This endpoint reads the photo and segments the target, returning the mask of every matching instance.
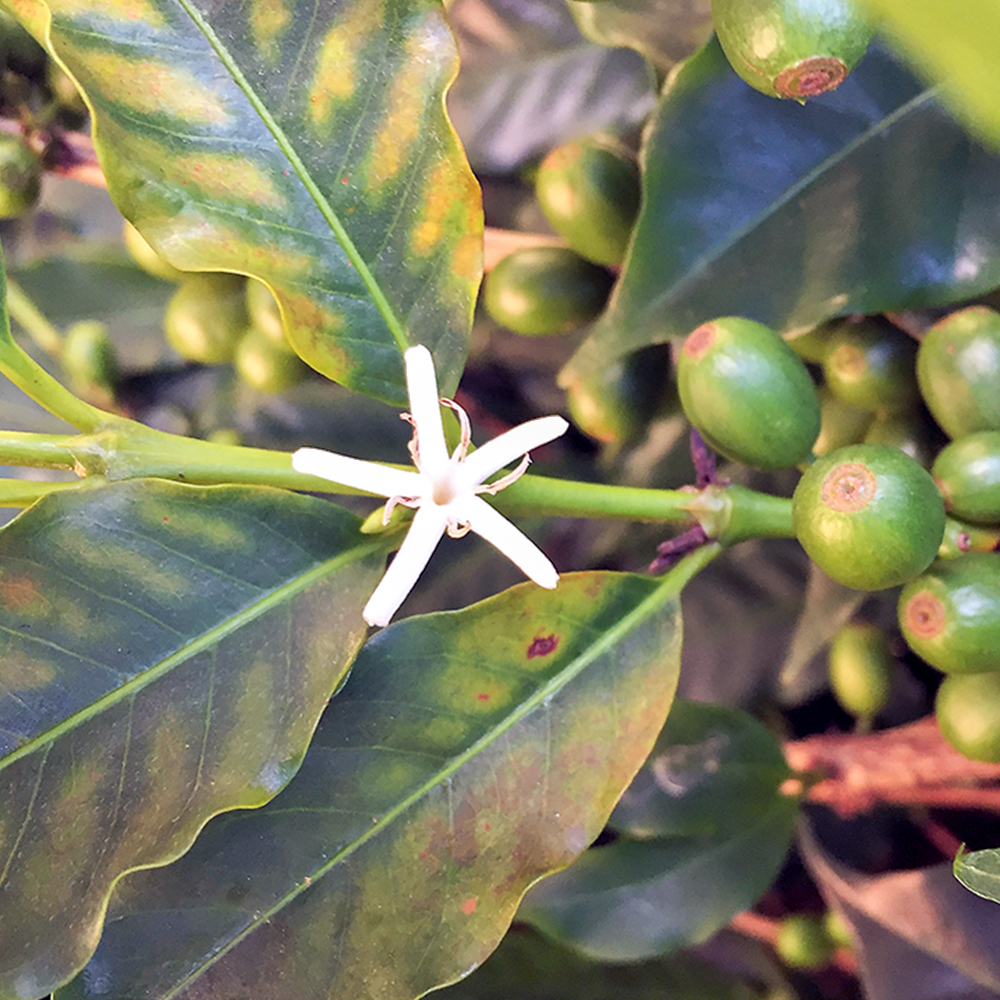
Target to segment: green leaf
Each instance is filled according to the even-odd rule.
[[[173,866],[132,876],[119,885],[105,933],[93,962],[59,997],[214,999],[297,1000],[311,996],[351,997],[355,1000],[407,1000],[468,973],[497,946],[527,885],[572,861],[599,832],[613,805],[647,754],[672,700],[679,668],[680,618],[673,583],[613,572],[565,575],[552,593],[526,583],[461,611],[408,618],[375,635],[364,647],[343,690],[331,701],[300,772],[281,796],[263,810],[222,817],[208,826],[191,852]]]
[[[616,808],[610,824],[627,834],[609,845],[592,848],[576,865],[530,890],[517,917],[592,959],[616,962],[641,960],[705,941],[766,891],[780,868],[791,840],[799,802],[778,790],[790,773],[777,742],[763,726],[739,710],[690,702],[677,701],[650,758]]]
[[[435,0],[367,0],[319,4],[302,0],[252,0],[237,4],[198,0],[82,0],[4,0],[58,57],[81,86],[92,109],[97,152],[117,206],[169,262],[185,270],[225,270],[257,276],[277,293],[294,348],[314,367],[339,382],[397,405],[406,402],[401,349],[422,342],[433,351],[443,392],[450,395],[461,374],[481,270],[482,218],[479,191],[444,111],[443,96],[458,67],[453,39]]]
[[[1000,108],[995,97],[1000,90],[1000,8],[994,0],[963,0],[961,4],[941,3],[937,0],[861,0],[881,21],[881,27],[915,63],[931,76],[946,81],[946,96],[971,126],[996,143],[1000,143]]]
[[[690,59],[668,83],[647,133],[644,149],[644,201],[630,253],[608,309],[570,363],[569,381],[645,345],[684,336],[702,322],[721,315],[744,315],[784,331],[809,327],[835,314],[921,307],[969,298],[1000,285],[1000,216],[994,211],[1000,161],[979,146],[936,104],[935,95],[876,47],[838,90],[801,106],[757,93],[737,77],[715,41]]]
[[[601,0],[597,3],[586,0],[569,0],[569,7],[582,32],[594,41],[607,46],[627,46],[639,52],[663,73],[707,41],[712,31],[711,8],[709,0]]]
[[[556,946],[528,928],[515,926],[507,935],[495,953],[467,979],[434,995],[446,1000],[610,1000],[758,1000],[759,994],[740,981],[691,956],[679,955],[667,960],[651,961],[636,965],[599,965]]]
[[[655,103],[654,82],[645,61],[634,52],[596,45],[581,36],[563,0],[454,0],[447,11],[462,53],[462,68],[447,101],[449,110],[472,164],[481,173],[510,173],[533,157],[541,157],[555,146],[585,134],[606,129],[616,133],[636,128],[645,118]]]
[[[760,722],[739,709],[677,699],[651,754],[612,814],[610,825],[634,838],[677,837],[730,837],[741,832],[778,793],[778,788],[791,774],[778,741]]]
[[[270,489],[234,487],[198,488],[153,481],[135,481],[42,500],[0,532],[0,900],[0,997],[32,998],[45,994],[84,966],[96,946],[111,888],[125,872],[171,861],[186,851],[207,819],[224,810],[262,805],[294,775],[327,699],[346,673],[366,632],[360,612],[383,564],[379,549],[358,533],[358,518],[331,504]]]
[[[1000,849],[991,849],[969,852],[962,849],[954,860],[953,870],[955,877],[968,889],[981,897],[1000,903]]]

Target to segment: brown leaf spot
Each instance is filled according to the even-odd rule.
[[[477,694],[477,700],[484,702],[489,701],[490,697],[489,693],[485,692],[481,692]]]
[[[468,916],[475,912],[478,902],[477,897],[470,897],[461,904],[461,908],[463,913]]]
[[[536,657],[549,655],[557,648],[559,641],[559,637],[554,634],[550,634],[547,636],[536,636],[530,644],[527,650],[527,659],[532,659]]]

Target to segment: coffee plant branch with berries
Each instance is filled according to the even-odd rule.
[[[438,990],[456,1000],[516,997],[699,1000],[926,1000],[1000,997],[1000,163],[1000,15],[984,1],[947,13],[929,0],[478,0],[303,3],[299,0],[0,0],[0,723],[0,1000],[416,999]]]

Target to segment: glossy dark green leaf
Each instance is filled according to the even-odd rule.
[[[531,889],[517,915],[548,935],[596,960],[635,961],[704,942],[740,911],[753,904],[773,881],[788,849],[798,808],[796,799],[781,794],[780,785],[790,775],[779,745],[763,726],[740,710],[677,700],[650,757],[618,805],[609,824],[624,835],[613,843],[591,849],[576,865]]]
[[[996,144],[1000,144],[1000,110],[996,98],[1000,85],[1000,7],[992,0],[964,0],[959,4],[941,3],[937,0],[861,0],[880,20],[880,26],[916,64],[933,76],[948,83],[944,94],[973,128],[984,134]]]
[[[680,617],[673,590],[646,577],[607,573],[565,575],[552,593],[526,583],[464,610],[409,618],[377,634],[361,651],[349,680],[324,715],[301,771],[283,794],[263,810],[221,817],[208,826],[191,852],[171,867],[132,876],[119,886],[99,950],[90,965],[59,997],[293,1000],[319,995],[367,1000],[409,1000],[466,974],[485,959],[503,936],[525,889],[541,875],[570,863],[599,832],[614,803],[649,751],[672,700],[679,665]]]
[[[775,797],[782,782],[791,774],[778,741],[760,722],[739,709],[677,699],[651,754],[613,812],[609,825],[636,839],[662,837],[730,837],[742,831]]]
[[[434,995],[446,1000],[609,1000],[758,1000],[757,992],[738,980],[692,957],[684,956],[632,965],[603,965],[592,962],[554,944],[528,928],[515,925],[492,956],[467,979]]]
[[[662,74],[709,39],[712,29],[710,0],[597,0],[569,0],[569,7],[584,34],[602,45],[630,47],[643,54]]]
[[[456,32],[462,57],[461,71],[448,97],[448,108],[473,166],[482,173],[509,173],[532,158],[542,156],[555,145],[594,131],[607,130],[615,133],[636,128],[655,105],[654,82],[646,64],[635,52],[604,47],[582,38],[563,0],[455,0],[448,9],[449,20]]]
[[[44,995],[83,967],[97,943],[111,887],[127,871],[168,862],[183,853],[209,818],[224,810],[262,805],[275,795],[297,770],[324,705],[348,669],[367,631],[359,613],[383,566],[380,549],[358,533],[358,518],[329,503],[274,490],[237,487],[200,488],[142,480],[45,498],[0,532],[0,888],[0,996],[27,1000]]]
[[[481,271],[482,220],[479,190],[444,111],[443,97],[458,67],[455,46],[439,5],[430,0],[355,0],[320,4],[304,0],[249,0],[240,4],[204,0],[3,0],[79,81],[93,112],[95,145],[114,201],[165,259],[183,270],[225,270],[257,276],[276,292],[293,346],[312,366],[340,382],[395,404],[405,403],[401,347],[422,342],[434,352],[442,389],[450,395],[461,373]]]
[[[987,849],[973,852],[962,851],[955,857],[953,871],[955,876],[966,888],[982,897],[1000,903],[1000,849]]]
[[[647,134],[644,150],[644,200],[630,254],[607,310],[569,365],[575,378],[648,344],[684,336],[701,322],[722,315],[743,315],[783,330],[809,327],[835,314],[921,307],[969,298],[1000,284],[1000,216],[995,209],[1000,183],[1000,160],[972,141],[936,102],[934,94],[879,48],[874,48],[839,89],[803,105],[760,95],[737,77],[715,41],[691,58],[669,82]]]
[[[534,888],[527,896],[517,916],[548,935],[594,959],[613,962],[636,961],[702,943],[727,924],[734,915],[754,904],[772,883],[781,866],[791,841],[797,806],[793,799],[775,797],[770,804],[762,804],[758,815],[737,834],[720,838],[675,838],[640,841],[625,839],[590,851],[571,868]]]

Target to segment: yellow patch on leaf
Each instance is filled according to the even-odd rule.
[[[195,185],[204,194],[216,200],[227,201],[235,200],[278,209],[286,205],[285,199],[275,186],[270,176],[253,162],[242,157],[219,154],[196,154],[173,157],[174,164],[186,178],[182,183]]]
[[[56,668],[50,661],[37,659],[15,650],[5,652],[0,670],[0,691],[11,693],[37,690],[49,687],[56,675]]]
[[[140,21],[150,26],[159,28],[166,27],[166,22],[157,6],[150,0],[114,0],[113,4],[105,0],[50,0],[49,5],[55,16],[62,18],[71,18],[84,14],[95,14],[113,21]]]
[[[441,69],[441,65],[453,51],[453,43],[446,27],[436,17],[424,23],[420,30],[408,39],[405,48],[406,59],[392,86],[384,115],[372,143],[367,174],[370,187],[376,189],[397,174],[406,161],[410,148],[421,132],[425,106],[428,96],[433,94]]]
[[[311,89],[308,96],[310,118],[315,125],[328,124],[338,105],[354,95],[357,85],[357,69],[358,57],[369,37],[382,29],[384,12],[383,0],[356,0],[352,8],[330,28],[319,47]]]
[[[428,257],[449,234],[459,235],[460,262],[462,270],[457,276],[474,278],[481,264],[481,249],[482,219],[478,186],[468,167],[456,158],[442,158],[431,171],[425,187],[422,214],[412,233],[411,244],[414,253],[421,257]]]
[[[255,45],[267,62],[273,64],[277,62],[280,54],[278,44],[281,35],[291,23],[291,13],[285,0],[252,0],[249,18],[249,22]]]
[[[189,71],[157,61],[129,59],[119,53],[81,49],[73,49],[70,67],[76,74],[78,59],[91,78],[85,81],[86,90],[97,89],[109,100],[144,114],[166,113],[188,122],[212,125],[224,124],[230,116],[218,94],[208,89]]]

